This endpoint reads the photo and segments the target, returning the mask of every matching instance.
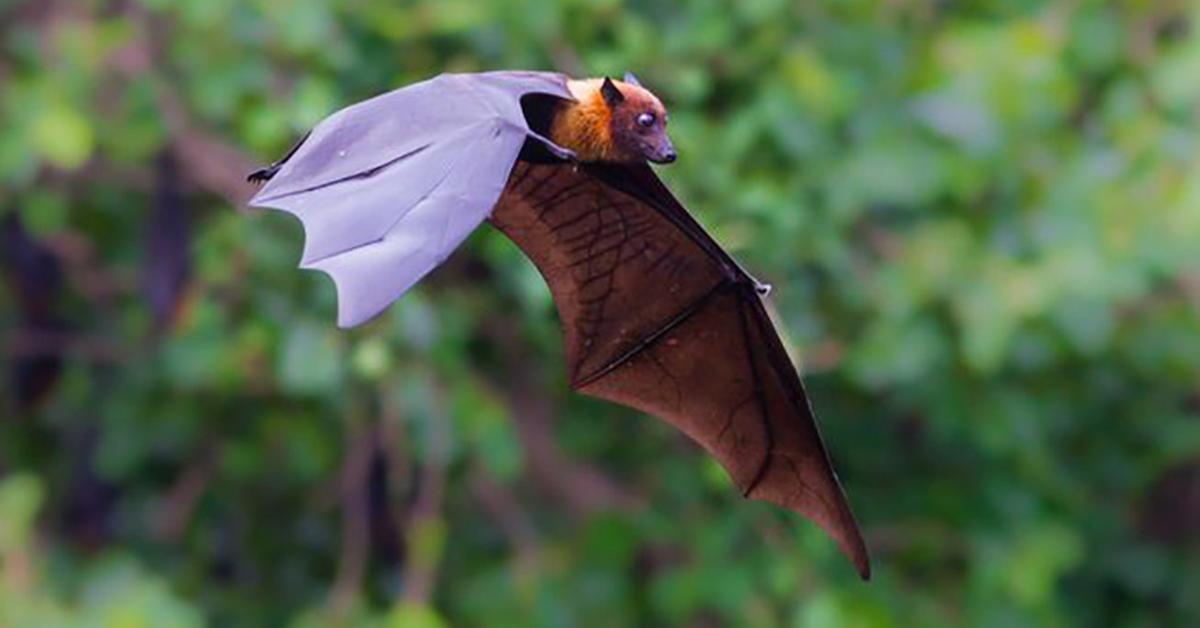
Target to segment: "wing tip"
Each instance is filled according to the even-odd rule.
[[[825,521],[805,513],[801,513],[819,526],[835,543],[840,551],[852,564],[862,581],[870,581],[872,573],[869,551],[858,525],[849,509],[848,505],[843,500],[841,516],[832,521]]]
[[[871,566],[868,559],[868,561],[856,566],[860,578],[863,582],[867,582],[871,581],[872,575]]]
[[[860,578],[864,582],[870,582],[872,575],[872,568],[869,553],[864,540],[856,527],[852,539],[847,539],[845,543],[838,541],[839,548],[842,552],[852,563]]]
[[[831,471],[824,486],[826,498],[804,499],[793,493],[780,493],[774,490],[771,484],[757,483],[744,492],[744,498],[766,501],[796,513],[812,522],[832,540],[843,555],[853,566],[860,578],[865,582],[871,579],[871,568],[869,550],[843,490]]]
[[[848,510],[844,513],[845,519],[834,522],[825,521],[789,506],[784,506],[800,514],[814,523],[832,540],[840,552],[851,564],[862,581],[867,582],[871,580],[872,572],[870,554],[864,538],[853,516]]]
[[[835,543],[839,550],[853,566],[862,581],[870,581],[872,573],[869,551],[860,529],[847,503],[843,500],[841,504],[843,512],[832,521],[823,520],[808,513],[799,512],[819,526]]]

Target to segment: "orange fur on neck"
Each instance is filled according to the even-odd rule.
[[[556,143],[575,152],[580,161],[602,161],[611,159],[614,153],[614,149],[611,132],[611,112],[602,95],[600,89],[602,83],[601,79],[568,80],[568,87],[577,101],[565,104],[555,116],[550,131],[550,139]]]

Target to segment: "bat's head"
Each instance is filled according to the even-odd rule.
[[[650,161],[656,163],[672,163],[676,158],[676,152],[666,132],[667,116],[664,106],[656,96],[641,86],[632,74],[626,73],[623,82],[605,78],[599,88],[600,95],[609,111],[609,134],[612,144],[611,156],[620,161]]]

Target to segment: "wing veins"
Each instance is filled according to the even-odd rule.
[[[825,465],[834,477],[835,486],[840,486],[826,451],[816,421],[812,420],[813,414],[807,403],[801,404],[800,399],[807,400],[807,396],[797,396],[793,382],[799,382],[799,377],[787,377],[789,371],[794,371],[794,367],[785,354],[779,355],[782,348],[772,341],[772,337],[777,338],[771,329],[766,329],[763,323],[769,321],[764,310],[756,309],[756,314],[753,318],[756,328],[766,344],[767,353],[766,358],[775,377],[783,389],[788,400],[802,420],[807,417],[817,440],[822,446],[818,448],[823,455]],[[780,454],[789,466],[799,485],[803,487],[806,493],[817,498],[832,512],[839,512],[843,509],[832,503],[821,493],[812,489],[802,478],[789,453],[785,452]],[[779,364],[781,359],[787,362],[783,365]]]
[[[711,258],[719,263],[724,273],[731,279],[746,280],[752,281],[747,273],[707,235],[701,226],[688,213],[676,211],[637,184],[627,184],[624,177],[616,175],[603,167],[593,165],[588,168],[593,177],[610,187],[636,198],[652,208],[666,219]]]
[[[401,161],[413,156],[429,148],[434,143],[429,143],[415,148],[394,158],[368,169],[329,181],[323,182],[316,185],[261,198],[255,198],[254,203],[258,205],[322,189],[352,180],[370,178]],[[301,145],[297,144],[295,148],[285,159],[289,159]]]
[[[744,292],[740,291],[736,296],[736,301],[742,333],[745,353],[753,381],[753,395],[759,403],[761,413],[760,420],[764,432],[765,444],[764,454],[752,479],[743,492],[743,496],[748,498],[764,477],[769,466],[770,459],[773,455],[774,443],[774,438],[771,426],[769,405],[766,398],[762,378],[759,372],[755,354],[749,331],[749,324],[745,307]]]
[[[649,347],[662,337],[677,328],[702,308],[718,294],[737,284],[727,279],[714,285],[710,290],[690,304],[674,317],[657,329],[635,342],[633,346],[594,371],[590,374],[573,382],[572,388],[581,389],[610,373],[633,358],[641,351]]]
[[[374,239],[333,252],[327,254],[305,263],[304,267],[308,268],[334,257],[362,248],[375,245],[384,241],[395,227],[409,215],[438,192],[446,180],[450,178],[459,167],[466,153],[462,150],[455,158],[453,163],[429,190],[409,206],[408,210],[399,216],[384,230],[382,235]],[[388,165],[395,163],[424,149],[429,145],[420,149],[411,152],[388,163]],[[445,234],[448,230],[448,224],[443,226],[443,233],[439,240],[443,240]],[[465,134],[479,125],[472,125],[461,133]],[[346,177],[337,182],[344,181],[358,177]],[[337,184],[332,182],[327,185]],[[375,171],[381,170],[382,166]]]

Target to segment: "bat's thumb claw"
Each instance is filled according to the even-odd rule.
[[[569,149],[557,145],[550,141],[546,141],[547,147],[557,156],[565,160],[572,161],[578,161],[578,154]]]
[[[569,161],[578,161],[578,155],[573,151],[559,145],[547,137],[533,131],[529,131],[530,135],[541,142],[550,152],[561,159]]]
[[[756,280],[755,283],[755,290],[757,294],[761,297],[765,298],[771,293],[772,289],[772,285],[767,283],[763,283]]]

